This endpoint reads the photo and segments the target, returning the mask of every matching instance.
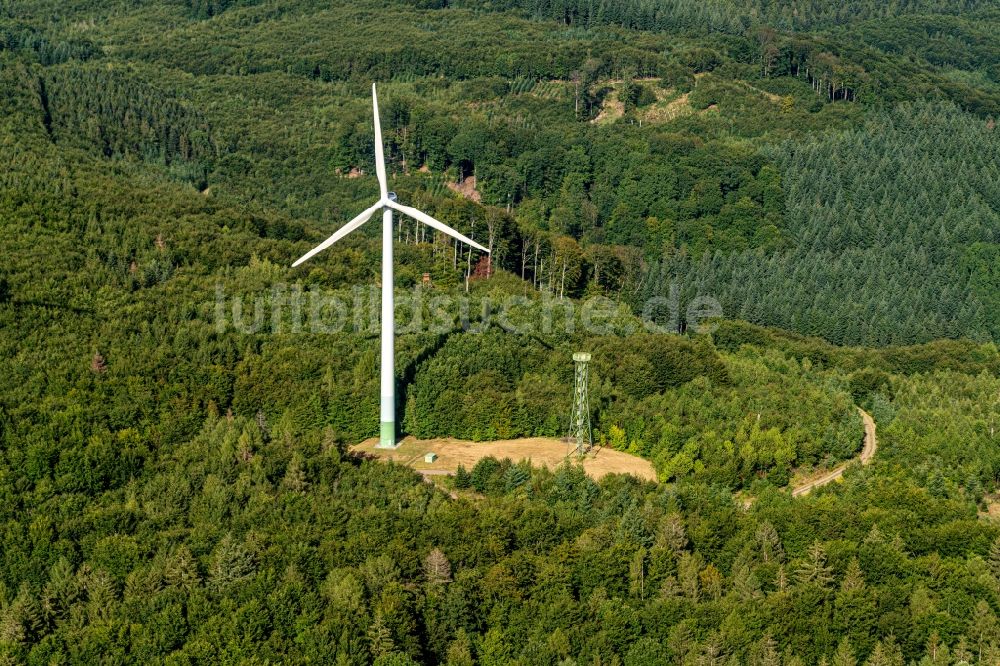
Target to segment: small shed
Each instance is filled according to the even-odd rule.
[[[427,452],[424,457],[424,463],[434,463],[438,457],[436,453],[432,452]]]

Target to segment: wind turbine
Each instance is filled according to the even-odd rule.
[[[434,218],[417,209],[399,204],[395,192],[388,192],[376,90],[374,82],[372,88],[375,140],[375,161],[381,196],[378,201],[342,227],[327,239],[304,255],[292,265],[296,267],[360,227],[378,212],[382,211],[383,226],[382,230],[381,311],[380,439],[377,448],[392,449],[397,447],[396,436],[394,367],[394,305],[393,282],[393,211],[397,211],[482,251],[489,252],[486,248]]]

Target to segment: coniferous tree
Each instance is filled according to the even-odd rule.
[[[824,547],[817,541],[810,546],[807,557],[800,565],[796,572],[797,581],[803,584],[810,583],[825,587],[833,581],[832,571],[826,563],[827,556]]]
[[[465,489],[471,487],[472,483],[470,475],[464,466],[465,465],[459,464],[454,477],[454,482],[456,489]]]
[[[472,653],[473,645],[464,629],[460,628],[457,633],[455,638],[449,646],[446,657],[445,666],[473,666],[474,663]]]
[[[370,653],[375,660],[391,654],[395,651],[395,644],[392,638],[391,632],[380,613],[377,612],[366,634],[368,641]]]
[[[847,637],[841,639],[833,656],[831,662],[831,666],[857,666],[857,661],[853,649]]]
[[[991,572],[996,580],[1000,582],[1000,537],[997,537],[993,542],[989,551],[988,560]]]
[[[190,551],[186,546],[182,545],[175,548],[166,558],[164,565],[164,579],[167,584],[189,591],[198,586],[201,580],[197,564]]]
[[[858,559],[854,556],[850,561],[846,572],[841,584],[841,591],[845,593],[858,592],[864,591],[865,583]]]
[[[209,582],[215,589],[224,590],[230,586],[253,575],[256,569],[256,565],[253,554],[242,544],[234,538],[231,533],[225,536],[216,547],[211,568],[209,572]]]
[[[424,560],[424,574],[428,582],[432,584],[446,583],[451,581],[451,567],[450,563],[442,551],[437,548],[433,548]]]
[[[309,484],[304,467],[304,459],[300,453],[294,452],[286,469],[282,484],[292,492],[303,493],[308,489]]]

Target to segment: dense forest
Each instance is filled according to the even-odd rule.
[[[694,666],[942,666],[1000,663],[1000,351],[1000,10],[979,0],[802,1],[340,0],[0,0],[0,663],[265,663]],[[651,460],[658,484],[616,474],[595,482],[571,461],[553,471],[495,457],[433,485],[406,467],[360,459],[349,447],[378,433],[377,244],[372,224],[298,270],[289,264],[375,196],[369,86],[378,82],[392,186],[399,195],[491,248],[489,260],[408,221],[397,222],[397,377],[402,435],[487,440],[565,434],[576,350],[592,351],[591,414],[597,443]],[[878,424],[879,450],[871,465],[851,464],[841,482],[793,499],[790,482],[856,458],[864,437],[858,406]],[[705,326],[696,306],[708,299],[722,307]],[[490,309],[514,302],[519,329]],[[601,327],[584,321],[593,306],[607,314]],[[335,301],[353,305],[337,327]]]

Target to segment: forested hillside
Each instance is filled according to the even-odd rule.
[[[1000,48],[988,35],[1000,28],[1000,15],[983,4],[918,3],[850,8],[821,3],[779,11],[754,5],[664,3],[597,5],[503,5],[496,3],[349,5],[285,1],[270,3],[146,3],[136,6],[70,4],[57,21],[40,23],[23,4],[9,5],[2,40],[13,77],[35,99],[30,104],[55,143],[89,148],[95,154],[164,165],[173,177],[213,196],[292,218],[266,232],[293,240],[328,229],[372,183],[344,177],[370,172],[372,135],[364,92],[372,79],[382,83],[389,156],[399,190],[471,233],[473,220],[490,216],[496,264],[560,296],[605,293],[635,304],[677,282],[688,299],[690,288],[710,289],[731,314],[844,343],[905,344],[943,337],[994,338],[990,275],[978,267],[992,256],[997,213],[995,120],[1000,113]],[[471,177],[487,211],[444,197],[445,185]],[[741,27],[709,29],[704,22],[716,9]]]
[[[528,15],[565,23],[569,25],[580,24],[588,26],[607,24],[642,30],[713,30],[742,34],[746,29],[764,24],[773,28],[797,30],[830,26],[848,22],[878,18],[882,19],[911,14],[957,14],[988,7],[990,3],[979,0],[921,0],[887,3],[880,3],[867,0],[840,2],[794,2],[778,3],[755,1],[711,0],[707,2],[694,2],[690,0],[654,0],[647,2],[628,0],[624,2],[583,2],[579,0],[494,0],[483,3],[458,1],[459,6],[479,7],[484,5],[493,9],[520,9]],[[442,2],[438,6],[448,6]]]
[[[879,345],[963,336],[981,340],[1000,340],[996,301],[1000,288],[995,276],[1000,220],[1000,134],[951,106],[916,106],[874,116],[863,128],[811,141],[785,144],[778,155],[786,201],[785,219],[794,247],[763,259],[759,253],[705,256],[678,269],[687,273],[693,289],[721,295],[726,312],[746,319],[774,323],[780,327],[823,336],[838,343]]]
[[[1000,659],[999,354],[1000,317],[1000,14],[992,3],[971,0],[761,2],[756,0],[605,2],[494,0],[113,0],[0,0],[0,576],[0,663],[233,663],[857,666],[996,664]],[[396,227],[398,409],[404,435],[482,440],[565,434],[576,350],[592,351],[591,417],[597,443],[650,459],[659,484],[614,475],[596,483],[571,463],[550,473],[523,461],[486,459],[460,480],[429,484],[407,468],[358,459],[348,447],[377,433],[377,224],[355,233],[300,270],[289,265],[376,196],[369,93],[378,82],[392,189],[492,249],[490,261],[406,220]],[[842,481],[793,500],[788,484],[857,457],[863,434],[857,406],[875,417],[880,445],[872,465],[849,467]],[[716,299],[723,316],[700,322],[698,304]]]

